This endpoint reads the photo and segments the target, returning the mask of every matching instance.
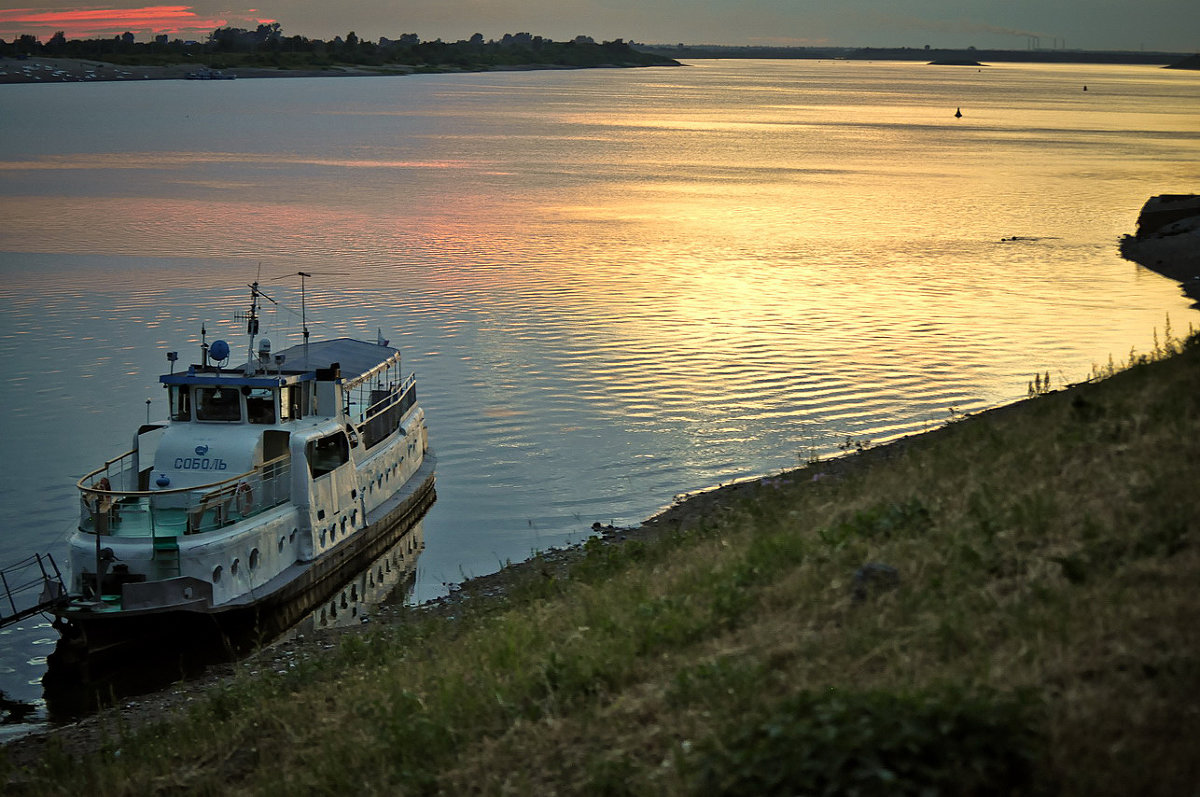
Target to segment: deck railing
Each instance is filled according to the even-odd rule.
[[[0,604],[0,627],[19,621],[31,615],[45,611],[65,600],[66,592],[60,571],[52,556],[35,554],[22,561],[0,569],[0,586],[3,590],[3,600]]]
[[[372,389],[369,393],[369,404],[358,417],[355,427],[366,449],[370,449],[383,440],[400,426],[403,418],[408,411],[416,402],[416,375],[410,375],[398,388],[382,389]]]
[[[211,531],[251,517],[290,500],[290,464],[286,455],[262,464],[247,472],[219,481],[195,487],[150,491],[129,488],[139,486],[132,450],[83,477],[78,483],[81,505],[79,530],[100,535],[167,537]]]

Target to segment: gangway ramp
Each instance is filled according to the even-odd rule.
[[[3,591],[0,601],[0,627],[14,623],[32,615],[44,612],[67,600],[67,593],[58,567],[51,555],[34,554],[19,562],[0,569],[0,587]]]

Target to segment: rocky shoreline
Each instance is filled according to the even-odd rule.
[[[1139,214],[1136,233],[1121,238],[1120,251],[1123,257],[1161,275],[1180,282],[1186,295],[1200,305],[1200,194],[1165,194],[1152,197],[1146,202]]]

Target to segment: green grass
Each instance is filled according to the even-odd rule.
[[[106,745],[79,760],[60,751],[34,767],[3,770],[12,792],[45,794],[544,793],[607,794],[1187,794],[1200,782],[1200,645],[1198,583],[1200,572],[1200,346],[1173,346],[1104,379],[952,423],[931,433],[682,503],[654,522],[655,534],[619,545],[590,540],[565,572],[534,560],[502,597],[466,600],[451,618],[414,610],[404,623],[344,637],[336,649],[282,674],[241,675],[181,714],[135,731],[115,726]]]

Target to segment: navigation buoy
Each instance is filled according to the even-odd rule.
[[[955,117],[958,118],[962,118],[961,108],[956,109]]]

